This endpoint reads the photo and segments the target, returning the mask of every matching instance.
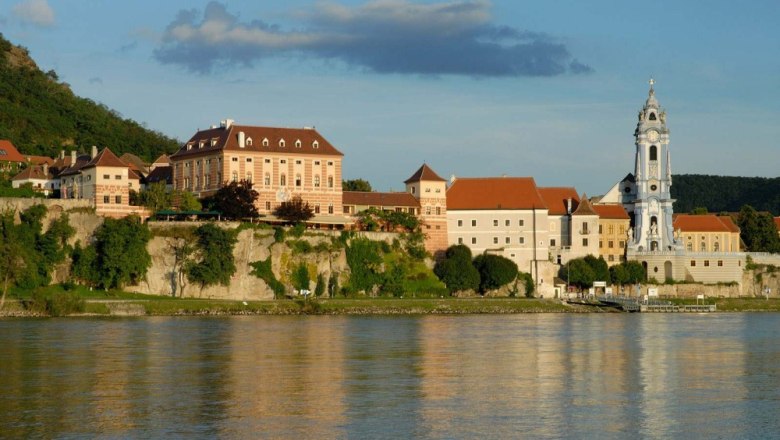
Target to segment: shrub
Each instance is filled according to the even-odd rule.
[[[466,245],[453,245],[448,248],[445,254],[445,259],[437,263],[434,268],[434,273],[447,287],[450,292],[469,290],[478,290],[480,282],[480,275],[477,269],[472,265],[471,251]]]
[[[275,227],[274,230],[274,240],[277,244],[278,243],[284,242],[286,233],[285,232],[284,228],[280,227]]]
[[[300,291],[305,289],[308,290],[310,285],[310,278],[309,274],[308,269],[305,263],[300,263],[294,271],[293,274],[293,287]]]
[[[256,261],[249,264],[253,268],[250,274],[259,278],[266,282],[267,285],[271,288],[274,293],[274,297],[277,299],[283,298],[286,292],[285,286],[280,282],[278,281],[273,273],[271,265],[271,256],[265,260]]]
[[[196,229],[195,233],[197,237],[197,247],[199,255],[198,261],[188,261],[185,270],[188,280],[198,283],[203,287],[218,284],[226,286],[230,284],[230,280],[236,269],[233,254],[233,248],[237,240],[237,234],[233,231],[223,229],[212,223],[206,223]]]
[[[525,291],[525,296],[532,299],[535,289],[535,285],[534,281],[532,277],[529,273],[521,272],[518,274],[518,278],[524,283]]]
[[[317,276],[316,285],[314,295],[317,297],[321,297],[324,293],[326,289],[326,285],[325,282],[324,277],[320,272]]]
[[[64,292],[56,292],[48,296],[41,290],[36,289],[33,293],[28,308],[52,316],[64,316],[75,313],[83,313],[86,307],[85,301],[77,293],[68,291]]]
[[[289,230],[288,234],[293,237],[299,238],[303,235],[306,229],[306,224],[301,222],[296,224]]]
[[[313,248],[309,242],[305,240],[290,240],[285,243],[293,250],[293,254],[308,253],[312,252]]]
[[[505,285],[515,280],[518,274],[518,269],[516,264],[512,261],[502,256],[487,254],[478,255],[472,263],[479,273],[480,277],[480,291],[484,293],[489,290],[493,290]]]

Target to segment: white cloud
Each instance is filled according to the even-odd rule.
[[[13,14],[23,22],[43,27],[49,27],[55,25],[55,16],[53,10],[46,0],[23,0],[23,1],[15,5],[12,10]]]

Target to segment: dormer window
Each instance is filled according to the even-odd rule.
[[[295,143],[295,147],[297,148],[301,148],[302,144],[300,140],[296,140]]]
[[[202,139],[200,142],[199,140],[198,148],[200,149],[204,147],[205,143],[204,139],[203,141]]]
[[[269,140],[266,138],[264,138],[262,142],[262,146],[264,147],[268,147],[269,145]]]
[[[251,138],[247,138],[246,141],[245,140],[247,146],[252,146],[253,141],[252,140]]]
[[[314,142],[313,140],[312,146],[314,149],[318,149],[319,148],[319,144],[317,140],[315,140]]]
[[[187,146],[187,150],[191,150],[193,146],[193,143],[188,143]]]
[[[211,147],[215,147],[217,145],[218,139],[219,138],[212,138],[211,141]]]
[[[279,143],[279,147],[284,148],[285,146],[285,141],[284,139],[280,139]]]

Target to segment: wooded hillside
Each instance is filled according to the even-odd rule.
[[[42,72],[30,57],[27,49],[13,45],[0,34],[0,139],[8,139],[24,154],[56,156],[63,147],[69,150],[74,146],[87,153],[91,146],[108,147],[118,155],[132,153],[148,161],[153,161],[159,154],[174,152],[179,142],[158,132],[147,129],[135,121],[124,118],[117,112],[99,103],[74,95],[67,84],[60,82],[55,71]]]
[[[671,190],[671,195],[676,201],[674,205],[674,211],[680,213],[691,212],[694,208],[705,207],[710,212],[716,213],[724,211],[733,212],[739,212],[743,205],[750,205],[758,211],[767,211],[776,216],[780,216],[780,177],[774,178],[722,176],[706,175],[674,175]]]

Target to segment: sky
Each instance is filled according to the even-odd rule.
[[[313,126],[344,154],[343,177],[368,179],[377,191],[403,190],[403,182],[424,162],[442,176],[532,176],[540,186],[572,186],[589,195],[602,194],[633,169],[635,117],[647,98],[649,78],[655,78],[656,97],[667,112],[673,173],[778,177],[780,171],[777,141],[780,129],[780,4],[777,0],[738,2],[732,0],[627,2],[615,0],[468,0],[200,1],[0,0],[0,32],[13,43],[27,47],[42,70],[54,69],[76,94],[101,102],[126,116],[184,142],[201,129],[228,118],[245,125],[292,127]]]

